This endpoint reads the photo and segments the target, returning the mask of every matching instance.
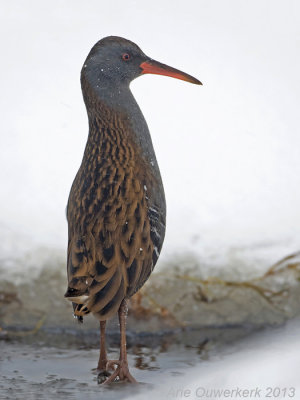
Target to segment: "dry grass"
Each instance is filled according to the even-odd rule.
[[[242,288],[254,291],[269,304],[276,309],[282,311],[278,306],[278,299],[288,298],[290,292],[291,286],[287,279],[283,278],[279,291],[271,288],[275,286],[273,280],[282,277],[287,273],[292,273],[294,280],[297,284],[300,280],[300,252],[288,256],[282,259],[278,262],[270,267],[262,276],[249,280],[240,281],[224,280],[217,277],[212,277],[207,279],[203,279],[189,274],[177,274],[171,277],[169,275],[167,279],[172,279],[193,282],[197,287],[197,300],[201,302],[211,302],[215,300],[211,296],[211,288],[218,289],[218,287],[227,288]],[[150,317],[156,316],[169,320],[169,325],[184,326],[167,307],[161,304],[150,295],[147,286],[140,290],[132,299],[131,304],[132,304],[131,313],[138,319],[150,319]],[[148,307],[142,305],[144,299]],[[167,277],[165,274],[161,273],[160,276]]]

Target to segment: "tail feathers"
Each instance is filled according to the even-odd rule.
[[[86,305],[86,304],[89,298],[89,296],[81,291],[74,288],[68,287],[67,291],[64,296],[64,297],[73,302],[72,303],[74,312],[74,318],[76,318],[81,324],[83,321],[83,316],[89,314],[89,310]]]
[[[87,307],[87,306],[83,304],[79,304],[72,302],[74,313],[74,318],[76,318],[77,319],[79,323],[83,323],[83,316],[89,314],[90,312]]]
[[[79,323],[83,323],[83,317],[81,316],[76,315],[76,309],[78,305],[79,304],[73,303],[72,304],[74,312],[74,318],[76,318],[78,322]]]
[[[127,282],[126,284],[120,270],[117,270],[112,276],[111,278],[104,281],[98,282],[95,278],[91,283],[88,290],[85,286],[82,290],[74,288],[70,284],[65,295],[66,298],[73,303],[74,317],[80,322],[82,322],[84,316],[92,312],[97,319],[101,321],[111,318],[118,310],[122,301],[126,296]]]
[[[87,295],[86,290],[84,291],[80,290],[70,287],[69,286],[65,294],[64,293],[64,297],[71,301],[78,304],[82,302],[83,303],[85,303],[88,299],[88,293]]]

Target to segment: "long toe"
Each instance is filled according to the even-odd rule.
[[[112,365],[116,365],[117,367],[113,374],[106,379],[103,383],[104,384],[105,384],[117,381],[125,381],[136,384],[138,383],[134,377],[130,374],[127,361],[113,360],[109,361],[108,361],[106,368],[108,370]]]

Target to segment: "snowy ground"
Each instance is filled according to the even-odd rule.
[[[287,325],[272,332],[259,333],[241,342],[227,350],[227,354],[220,354],[207,362],[200,363],[186,371],[184,376],[176,376],[166,380],[162,379],[162,383],[145,394],[137,395],[135,399],[155,398],[160,399],[176,399],[185,398],[196,399],[201,398],[205,399],[246,398],[253,399],[300,398],[299,368],[300,328],[299,321],[292,321]]]

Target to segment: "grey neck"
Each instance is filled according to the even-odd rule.
[[[108,79],[101,80],[99,77],[91,83],[89,77],[82,75],[81,81],[83,94],[89,116],[89,118],[101,113],[101,103],[103,103],[109,108],[117,113],[121,113],[129,122],[132,127],[133,138],[142,150],[145,158],[150,164],[153,169],[160,175],[152,142],[149,130],[145,119],[129,87],[129,83],[118,83],[112,82]]]

